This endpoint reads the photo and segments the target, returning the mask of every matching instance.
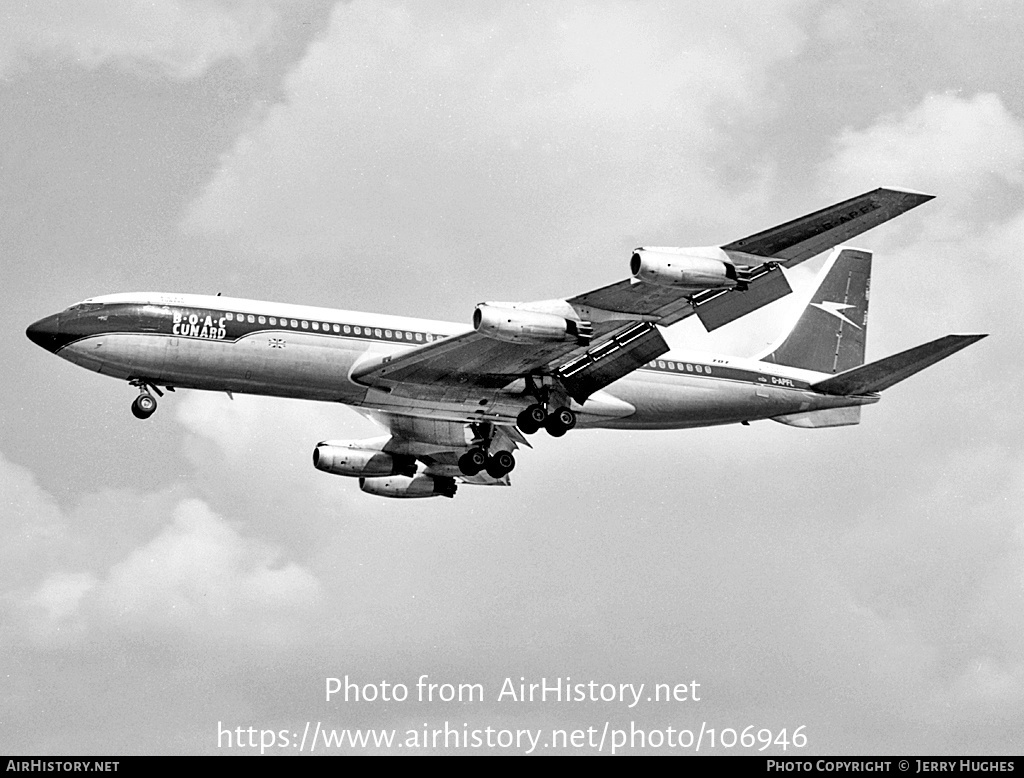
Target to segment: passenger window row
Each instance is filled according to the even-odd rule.
[[[430,342],[442,336],[426,333],[366,327],[361,326],[284,318],[268,316],[227,312],[224,317],[228,321],[235,321],[328,333],[351,335],[406,342]]]
[[[710,366],[697,364],[672,362],[672,361],[657,360],[648,363],[647,367],[665,370],[671,370],[681,372],[692,372],[708,374],[710,375],[712,371]]]

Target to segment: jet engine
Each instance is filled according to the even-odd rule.
[[[378,496],[393,498],[421,498],[439,496],[451,498],[455,495],[457,487],[454,478],[421,474],[416,476],[398,475],[383,477],[360,478],[359,482],[361,491]]]
[[[354,477],[404,475],[413,476],[416,471],[415,458],[410,456],[394,455],[382,451],[357,447],[363,441],[326,441],[318,444],[313,451],[313,463],[317,469],[329,473]]]
[[[578,345],[589,345],[594,330],[589,323],[567,319],[555,314],[524,310],[516,308],[502,307],[482,302],[475,310],[473,316],[473,326],[476,331],[493,339],[506,342],[532,344],[550,342],[574,342]]]
[[[630,261],[630,269],[634,278],[655,285],[686,289],[695,292],[711,289],[726,289],[736,287],[740,281],[736,266],[725,258],[724,251],[716,250],[723,255],[721,259],[700,255],[709,253],[708,249],[642,248],[635,249]]]

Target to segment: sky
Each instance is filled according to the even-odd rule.
[[[678,745],[654,751],[692,754],[679,732],[714,728],[724,739],[701,753],[742,753],[726,732],[771,732],[770,754],[1018,754],[1024,751],[1024,424],[1021,383],[1024,217],[1024,92],[1019,75],[1024,9],[1009,0],[618,2],[538,4],[188,0],[55,3],[0,0],[0,360],[5,366],[0,426],[0,752],[34,754],[195,754],[259,752],[234,730],[252,728],[269,753],[293,753],[304,728],[409,730],[582,731],[676,731]],[[936,199],[855,241],[875,253],[868,355],[873,360],[951,332],[990,332],[990,337],[887,392],[856,427],[805,431],[774,423],[668,432],[578,431],[520,452],[511,489],[462,487],[454,500],[384,500],[360,493],[355,481],[314,471],[310,454],[318,440],[379,435],[373,425],[345,406],[182,390],[164,398],[154,418],[140,423],[128,410],[136,390],[46,354],[23,336],[26,325],[88,296],[137,290],[216,294],[468,322],[476,302],[566,297],[624,278],[633,246],[723,244],[883,184],[931,192]],[[693,320],[665,331],[671,346],[747,356],[773,342],[792,313],[792,297],[709,335]],[[500,693],[506,681],[645,685],[642,700],[521,701]],[[347,678],[363,691],[405,684],[408,700],[326,699],[328,678]],[[420,701],[416,682],[480,685],[483,700]],[[335,745],[326,752],[428,753],[445,747],[420,743],[376,749]],[[686,700],[646,700],[656,684],[695,684]],[[799,291],[822,263],[817,259],[789,274]],[[522,753],[529,747],[497,745],[451,752]]]

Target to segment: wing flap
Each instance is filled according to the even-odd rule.
[[[710,332],[726,324],[789,294],[792,290],[784,274],[777,264],[770,267],[765,265],[766,271],[750,282],[746,290],[734,292],[722,292],[709,297],[695,306],[697,316],[707,331]]]
[[[581,404],[593,393],[630,373],[642,365],[670,350],[655,325],[649,322],[642,322],[634,325],[559,369],[558,374],[571,397]]]

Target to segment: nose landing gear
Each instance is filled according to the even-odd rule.
[[[147,419],[154,413],[157,407],[157,402],[155,398],[147,392],[142,392],[133,402],[131,406],[131,410],[134,416],[139,419]]]
[[[146,419],[153,415],[157,407],[157,401],[150,390],[162,397],[163,395],[159,388],[141,379],[133,379],[128,383],[139,388],[140,392],[139,396],[134,400],[131,406],[132,414],[139,419]]]

